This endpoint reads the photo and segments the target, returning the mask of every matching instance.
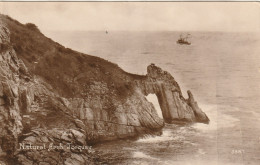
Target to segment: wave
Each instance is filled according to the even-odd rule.
[[[158,161],[158,164],[163,165],[243,165],[241,164],[235,163],[221,162],[217,160],[196,160],[192,159],[194,160],[189,160],[185,161],[181,160],[182,161]]]
[[[200,106],[210,119],[210,123],[207,125],[208,124],[197,123],[192,126],[192,127],[202,131],[215,131],[220,128],[235,127],[233,126],[237,125],[235,124],[241,120],[230,115],[224,113],[225,111],[228,112],[236,112],[240,110],[236,107],[229,106],[225,105],[217,105],[201,104]]]
[[[150,156],[145,154],[145,153],[139,151],[135,151],[135,153],[134,151],[132,157],[136,158],[149,159],[157,159]]]
[[[148,136],[141,139],[139,139],[135,142],[140,143],[140,142],[143,143],[156,143],[161,142],[174,140],[177,141],[183,141],[181,140],[185,139],[185,137],[180,135],[176,136],[173,136],[172,131],[167,129],[168,130],[164,130],[162,135],[160,136]]]

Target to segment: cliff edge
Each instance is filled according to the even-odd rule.
[[[169,73],[152,64],[147,67],[147,75],[138,75],[127,73],[116,65],[103,59],[74,51],[59,44],[44,36],[34,24],[22,24],[7,16],[0,15],[0,116],[0,163],[5,164],[91,164],[99,160],[88,146],[93,143],[110,140],[133,137],[143,134],[156,134],[163,128],[164,123],[195,122],[209,123],[209,119],[199,108],[190,91],[188,91],[189,98],[185,99],[182,95],[179,85]],[[152,93],[157,95],[164,119],[159,118],[152,103],[148,102],[145,96]],[[55,147],[51,149],[50,145]],[[38,149],[32,148],[38,146]]]

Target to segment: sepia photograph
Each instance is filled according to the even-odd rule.
[[[88,1],[24,2],[0,1],[0,165],[260,165],[260,2],[252,2],[161,1]]]

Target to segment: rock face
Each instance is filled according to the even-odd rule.
[[[189,99],[183,98],[180,87],[171,75],[153,64],[148,66],[147,75],[143,76],[126,73],[115,64],[99,58],[79,53],[66,48],[47,38],[33,24],[23,25],[7,16],[0,15],[0,109],[0,164],[88,164],[97,163],[98,159],[87,145],[103,141],[134,137],[143,134],[159,134],[165,123],[189,122],[202,122],[207,123],[209,120],[194,100],[192,94],[188,91]],[[145,96],[151,93],[157,94],[163,115],[163,119],[159,118],[152,103],[148,102]],[[73,148],[68,148],[68,143],[72,146],[86,146],[85,149]],[[43,143],[47,149],[33,149],[33,146],[43,146]],[[58,147],[50,151],[46,151],[50,145]]]
[[[169,123],[188,122],[199,122],[208,123],[209,120],[205,113],[199,108],[197,104],[194,100],[192,93],[189,90],[188,93],[189,98],[185,99],[182,95],[181,90],[178,84],[171,75],[167,72],[158,67],[152,64],[147,67],[147,74],[145,79],[137,82],[137,86],[141,89],[142,93],[146,95],[151,94],[156,94],[162,111],[163,117],[165,122]]]
[[[10,40],[10,32],[6,26],[2,23],[0,26],[0,43],[1,47],[0,54],[0,134],[0,164],[25,164],[23,165],[35,164],[93,164],[95,156],[93,156],[92,150],[88,147],[86,137],[87,134],[74,123],[76,119],[72,118],[67,114],[60,112],[55,109],[58,105],[51,105],[58,96],[47,89],[41,79],[35,78],[31,75],[22,60],[18,58],[15,51],[11,45]],[[36,146],[42,146],[45,145],[47,149],[35,149]],[[52,148],[49,146],[63,146],[63,148],[57,149]]]

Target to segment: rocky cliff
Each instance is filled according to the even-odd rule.
[[[207,117],[198,106],[191,94],[188,90],[189,99],[185,99],[182,95],[179,85],[169,73],[152,64],[147,69],[147,75],[136,75],[125,72],[115,64],[100,58],[80,53],[64,47],[43,35],[34,24],[22,24],[7,16],[0,15],[0,132],[0,163],[5,164],[90,164],[99,160],[87,145],[103,141],[134,137],[143,134],[152,134],[160,132],[165,122],[169,123],[188,122],[210,122]],[[157,95],[163,115],[163,119],[159,118],[152,103],[148,102],[145,96],[151,93]]]
[[[182,94],[181,90],[178,84],[171,75],[167,72],[158,67],[152,64],[147,67],[147,74],[144,80],[136,81],[137,87],[141,90],[144,95],[152,94],[156,94],[162,111],[163,117],[165,122],[170,123],[196,122],[208,123],[209,120],[205,113],[199,108],[190,91],[187,91],[189,98],[185,99]]]

